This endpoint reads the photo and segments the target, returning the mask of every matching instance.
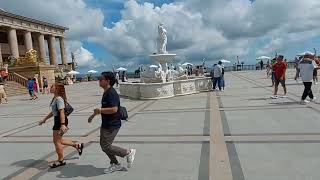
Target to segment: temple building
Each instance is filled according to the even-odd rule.
[[[64,38],[65,32],[68,28],[47,22],[11,13],[4,10],[0,9],[0,66],[7,65],[12,76],[17,75],[26,78],[32,78],[36,76],[39,78],[39,83],[41,84],[40,78],[45,77],[51,82],[54,82],[55,78],[59,73],[66,72],[71,69],[72,65],[67,62],[67,54],[66,54]],[[56,53],[60,51],[60,54]]]

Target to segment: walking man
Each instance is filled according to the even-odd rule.
[[[103,151],[106,153],[110,160],[110,167],[105,170],[105,173],[111,173],[117,171],[121,171],[124,169],[117,160],[116,156],[122,157],[127,159],[127,167],[130,168],[133,162],[135,157],[136,151],[135,149],[126,149],[112,145],[113,142],[121,126],[120,111],[120,99],[118,94],[113,87],[116,81],[114,73],[110,72],[103,72],[99,79],[99,83],[100,87],[104,89],[104,93],[101,102],[101,108],[94,109],[94,113],[89,117],[88,122],[91,123],[93,119],[96,115],[101,115],[102,121],[100,132],[100,145]]]
[[[274,95],[270,97],[273,99],[277,99],[278,97],[277,92],[278,94],[278,87],[281,82],[284,92],[284,98],[286,95],[287,91],[285,83],[285,75],[287,67],[287,65],[283,60],[284,57],[281,55],[279,55],[277,59],[277,62],[272,66],[274,73]]]
[[[310,100],[313,101],[316,99],[313,94],[311,87],[312,87],[313,73],[315,69],[318,69],[318,67],[316,63],[313,59],[314,58],[313,54],[307,53],[303,56],[305,57],[300,61],[299,66],[299,71],[305,88],[301,99],[301,103],[304,104],[305,104],[311,101],[306,100],[307,96],[309,96]]]

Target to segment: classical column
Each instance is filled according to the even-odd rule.
[[[8,39],[11,52],[11,53],[15,58],[19,58],[19,54],[18,43],[17,38],[16,29],[10,28],[8,31]]]
[[[45,58],[46,54],[45,45],[44,35],[43,34],[39,34],[38,39],[39,53],[39,57],[41,62],[45,62]]]
[[[64,41],[64,37],[59,37],[60,47],[61,57],[62,63],[63,65],[67,65],[67,57],[65,49]]]
[[[32,39],[31,32],[27,31],[24,33],[24,39],[26,51],[27,51],[31,49],[33,49]]]
[[[57,65],[56,56],[55,41],[55,36],[49,35],[48,41],[49,51],[50,61],[50,65]]]

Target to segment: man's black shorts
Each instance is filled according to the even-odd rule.
[[[281,84],[284,88],[286,85],[285,84],[285,80],[280,80],[275,78],[275,85],[278,86],[281,82]]]
[[[313,76],[316,77],[318,73],[317,74],[317,69],[314,69],[313,72]]]

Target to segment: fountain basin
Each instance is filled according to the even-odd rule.
[[[160,83],[121,83],[119,88],[120,90],[120,95],[130,98],[137,99],[158,99],[169,98],[177,96],[187,95],[210,91],[212,90],[212,83],[211,78],[204,77],[195,78],[184,80],[179,80],[170,82]]]
[[[151,59],[152,59],[157,62],[161,64],[170,62],[174,61],[176,56],[178,55],[174,54],[152,54],[154,55],[150,55]]]

